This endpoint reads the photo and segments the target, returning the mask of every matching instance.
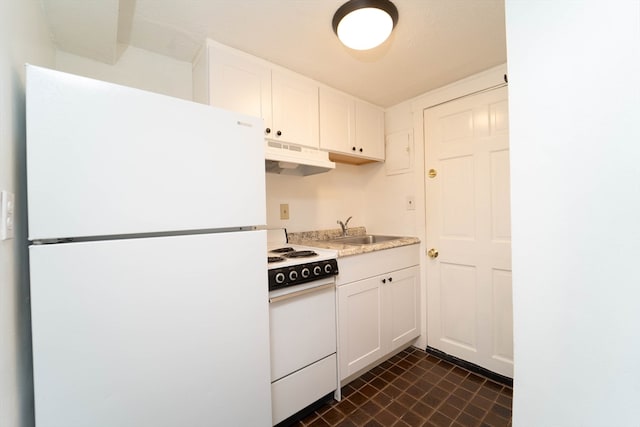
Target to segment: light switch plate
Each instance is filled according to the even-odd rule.
[[[0,240],[14,239],[14,218],[15,196],[13,193],[6,191],[0,191]]]

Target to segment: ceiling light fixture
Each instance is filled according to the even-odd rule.
[[[398,11],[395,5],[389,0],[350,0],[339,8],[334,15],[332,23],[333,30],[344,45],[355,50],[367,50],[382,44],[390,35],[398,20]]]

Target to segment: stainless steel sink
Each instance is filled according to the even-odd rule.
[[[396,236],[372,235],[365,235],[361,236],[351,236],[343,237],[329,240],[332,242],[349,245],[369,245],[388,241],[400,239],[402,237]]]

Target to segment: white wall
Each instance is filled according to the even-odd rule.
[[[51,67],[54,63],[54,50],[44,21],[40,0],[1,0],[0,5],[0,189],[14,192],[16,196],[15,223],[16,227],[16,240],[0,241],[0,427],[34,426],[29,291],[27,270],[25,173],[24,169],[25,145],[24,62]]]
[[[367,226],[371,232],[382,234],[417,236],[419,232],[418,227],[417,205],[422,204],[423,196],[415,186],[416,174],[422,173],[420,157],[416,155],[416,150],[420,150],[422,142],[413,140],[413,125],[411,107],[410,102],[404,102],[390,109],[385,112],[385,134],[389,135],[398,132],[408,132],[412,140],[409,153],[411,169],[406,172],[394,174],[389,174],[385,163],[364,165],[361,170],[367,173],[366,181],[365,200],[367,214]],[[406,201],[408,196],[412,196],[415,202],[413,210],[407,210]]]
[[[361,173],[359,166],[337,164],[336,169],[329,172],[305,177],[280,175],[267,173],[266,178],[267,208],[267,224],[269,228],[276,228],[283,227],[295,232],[302,231],[339,228],[335,221],[339,219],[343,221],[352,216],[349,226],[367,226],[367,213],[364,202],[364,197],[366,178],[365,174]],[[279,220],[280,211],[279,206],[283,203],[289,204],[290,220]]]
[[[358,166],[338,164],[336,170],[326,173],[305,177],[275,175],[270,173],[266,174],[267,194],[267,222],[269,228],[284,227],[291,231],[304,231],[321,229],[340,228],[335,222],[353,216],[349,226],[365,226],[368,231],[383,234],[417,236],[419,232],[419,223],[416,219],[424,196],[415,188],[416,174],[422,173],[420,155],[416,156],[414,150],[410,154],[413,158],[413,168],[411,172],[393,175],[387,175],[385,163],[374,163]],[[385,134],[400,131],[413,132],[411,104],[407,102],[395,107],[385,114]],[[280,203],[288,203],[290,207],[290,220],[279,220],[279,207]],[[406,196],[414,196],[416,203],[416,210],[406,210]]]
[[[506,20],[509,70],[512,208],[515,363],[514,390],[514,426],[638,426],[640,422],[640,238],[640,2],[633,0],[605,1],[579,1],[545,2],[506,0]]]
[[[111,65],[58,50],[56,54],[56,69],[75,74],[110,82],[185,99],[192,100],[192,63],[181,61],[131,46],[129,46],[122,54],[116,64]]]

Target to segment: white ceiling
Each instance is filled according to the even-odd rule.
[[[332,31],[331,22],[334,11],[347,0],[42,0],[53,37],[59,49],[108,63],[115,63],[123,49],[130,45],[191,63],[207,37],[278,64],[383,107],[387,107],[488,68],[506,62],[506,49],[504,19],[504,0],[392,0],[399,10],[399,21],[390,39],[381,46],[366,52],[353,51],[340,44]]]

